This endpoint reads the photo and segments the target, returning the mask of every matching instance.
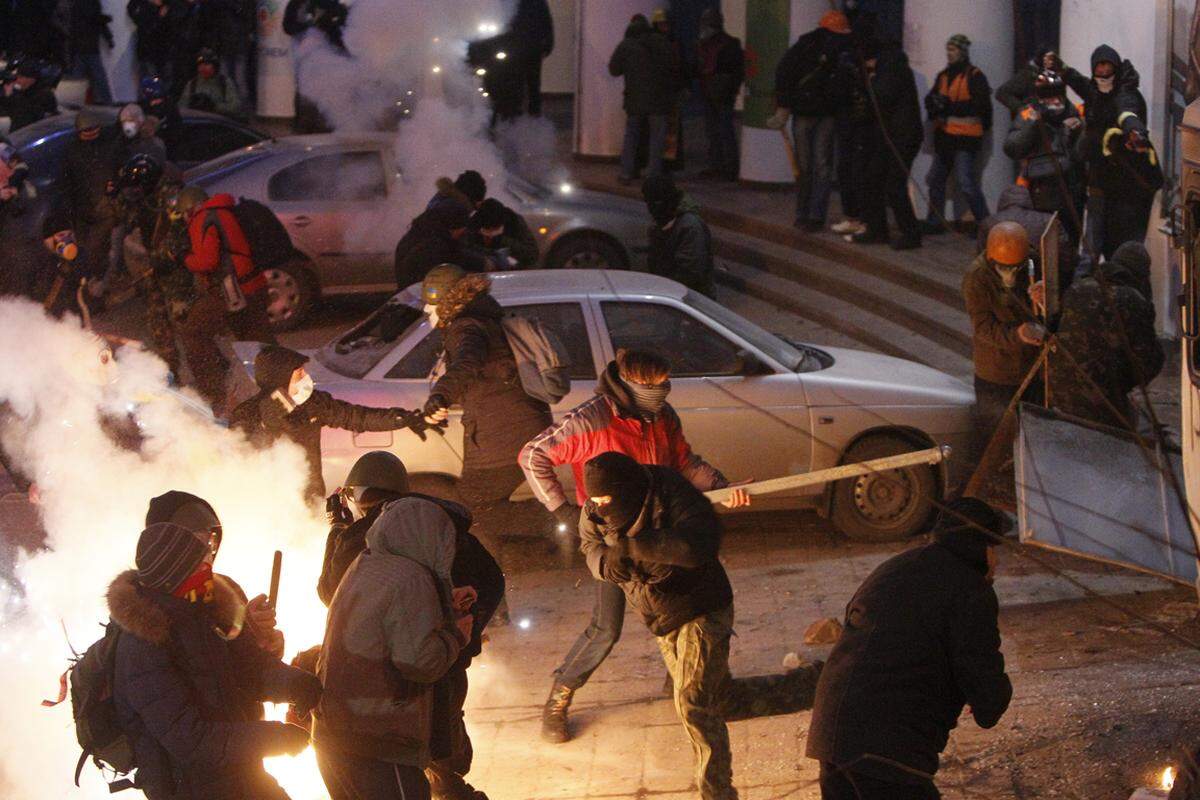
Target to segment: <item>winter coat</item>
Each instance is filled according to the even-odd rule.
[[[697,69],[701,95],[710,106],[730,109],[734,106],[741,86],[745,78],[745,54],[740,40],[721,30],[709,38],[700,40],[697,46]]]
[[[157,64],[165,63],[179,44],[176,38],[179,25],[186,12],[185,5],[177,0],[163,0],[161,6],[157,6],[148,0],[130,0],[126,7],[126,11],[136,27],[137,37],[135,52],[139,61],[147,61]],[[162,6],[168,9],[165,13],[161,11]]]
[[[182,107],[212,112],[229,116],[239,114],[242,109],[242,99],[234,82],[222,73],[207,79],[196,76],[187,82],[180,98],[180,103]]]
[[[16,91],[6,97],[0,91],[0,117],[10,117],[10,133],[58,113],[57,101],[52,89],[40,79],[24,90]]]
[[[610,531],[589,500],[580,523],[581,548],[593,577],[619,585],[654,636],[664,636],[700,616],[732,605],[732,589],[725,571],[718,558],[722,527],[710,501],[677,472],[666,467],[646,466],[651,484],[640,515],[625,533]]]
[[[232,260],[243,293],[248,295],[267,290],[266,278],[253,262],[250,246],[233,211],[237,201],[231,194],[222,193],[213,196],[194,212],[188,227],[191,248],[184,260],[185,265],[203,285],[210,285],[221,280],[226,269],[222,262],[224,253]],[[225,235],[222,243],[221,231]]]
[[[686,194],[681,201],[675,218],[665,227],[654,225],[649,228],[648,271],[676,281],[708,297],[715,297],[713,278],[714,267],[711,232],[701,217],[699,206]]]
[[[313,739],[318,748],[326,746],[366,758],[423,768],[428,764],[432,719],[432,686],[454,665],[466,643],[456,629],[450,594],[451,568],[455,553],[455,527],[447,513],[434,503],[411,497],[388,503],[366,535],[367,549],[351,564],[335,594],[329,611],[318,671],[325,690],[314,713]]]
[[[437,505],[450,517],[455,529],[455,551],[451,569],[451,580],[454,587],[473,586],[478,595],[474,610],[474,623],[471,641],[463,648],[455,665],[455,669],[466,669],[474,657],[480,654],[482,647],[482,633],[503,598],[505,582],[503,573],[494,558],[469,530],[472,523],[470,512],[456,503],[417,493],[411,493],[404,496],[428,501]],[[334,524],[328,535],[322,571],[318,584],[318,594],[324,605],[329,606],[347,570],[366,547],[366,534],[384,509],[382,503],[368,510],[364,517],[348,525]]]
[[[921,778],[864,756],[882,757],[931,776],[938,770],[939,755],[966,704],[980,727],[993,728],[1008,707],[1013,690],[1005,671],[997,622],[999,601],[987,579],[986,547],[982,543],[952,540],[915,547],[884,562],[863,582],[847,606],[844,629],[825,664],[818,683],[806,750],[808,757],[899,783],[921,782]]]
[[[837,109],[829,84],[843,54],[848,52],[852,41],[849,35],[836,33],[819,27],[799,37],[780,60],[775,72],[775,85],[777,104],[798,116],[820,117],[833,115]]]
[[[984,134],[992,125],[991,89],[984,73],[967,60],[948,66],[938,73],[924,102],[934,124],[934,146],[938,152],[958,150],[978,151]]]
[[[547,0],[519,0],[516,11],[507,29],[527,52],[527,55],[537,55],[544,59],[552,53],[555,42],[553,21]]]
[[[613,451],[628,455],[640,464],[669,467],[679,471],[695,488],[706,491],[727,486],[728,482],[723,474],[692,450],[684,435],[678,413],[668,404],[653,418],[647,418],[637,411],[628,387],[620,377],[617,362],[611,362],[602,374],[596,388],[596,396],[578,406],[525,445],[520,454],[519,463],[536,498],[552,512],[568,500],[555,473],[555,466],[571,464],[575,480],[577,506],[583,506],[588,501],[583,478],[583,466],[590,459],[605,452]]]
[[[485,264],[475,255],[467,252],[458,241],[451,237],[444,224],[440,221],[438,209],[434,207],[436,200],[421,214],[414,219],[409,229],[397,244],[394,256],[397,287],[402,290],[414,283],[420,282],[432,268],[444,263],[455,264],[469,271],[482,271]]]
[[[995,96],[996,100],[1005,106],[1015,116],[1024,107],[1035,100],[1035,85],[1037,77],[1043,70],[1041,65],[1044,53],[1039,53],[1035,58],[1020,67],[1011,78],[996,89]],[[1068,87],[1078,92],[1077,87],[1088,85],[1089,79],[1065,64],[1060,73]],[[1079,92],[1081,98],[1086,95]]]
[[[668,115],[675,106],[681,86],[681,66],[678,61],[675,48],[667,37],[652,28],[642,19],[630,24],[623,39],[613,52],[608,67],[610,74],[616,77],[624,77],[624,110],[628,116]]]
[[[920,149],[924,138],[924,129],[914,76],[905,54],[899,48],[884,49],[878,58],[874,75],[869,80],[880,113],[877,119],[860,67],[851,59],[844,57],[831,82],[831,91],[840,107],[844,107],[851,122],[866,132],[871,141],[870,149],[885,148],[891,152],[881,133],[886,132],[906,163],[911,163]],[[880,130],[878,119],[882,119],[883,126]]]
[[[1026,230],[1029,240],[1037,249],[1053,215],[1049,212],[1038,211],[1033,208],[1028,187],[1017,184],[1013,184],[1005,188],[998,201],[997,211],[987,217],[979,226],[977,242],[977,252],[981,253],[985,251],[987,238],[992,228],[1001,222],[1008,221],[1017,222]],[[1058,237],[1060,265],[1060,271],[1067,273],[1073,272],[1074,256],[1070,244],[1070,239],[1065,226],[1060,224]],[[1040,260],[1040,253],[1034,252],[1035,263]]]
[[[1081,190],[1083,168],[1076,156],[1076,145],[1083,132],[1082,124],[1073,129],[1064,124],[1066,120],[1081,116],[1075,108],[1067,104],[1062,121],[1047,122],[1041,105],[1028,105],[1013,120],[1003,146],[1005,154],[1019,163],[1018,183],[1031,189],[1031,204],[1042,211],[1064,211],[1072,206]],[[1068,196],[1063,197],[1063,183]]]
[[[138,104],[147,117],[155,117],[158,121],[155,131],[156,135],[161,138],[167,150],[168,159],[174,159],[183,134],[183,125],[182,118],[177,105],[174,100],[169,97],[154,105],[147,101],[142,101]]]
[[[137,583],[135,570],[120,574],[109,587],[107,598],[111,617],[121,630],[116,649],[113,694],[118,722],[131,740],[136,758],[138,787],[152,800],[286,800],[287,796],[262,767],[261,758],[281,754],[288,741],[283,723],[262,721],[262,702],[314,701],[321,688],[312,675],[285,665],[260,649],[246,632],[229,642],[218,633],[218,626],[227,629],[233,619],[233,610],[245,600],[237,586],[217,575],[212,604],[193,604],[166,594],[144,590]]]
[[[465,468],[497,468],[513,464],[525,443],[551,423],[549,405],[526,394],[517,372],[516,362],[501,324],[502,308],[487,292],[488,283],[483,276],[467,276],[446,294],[438,307],[439,325],[444,331],[445,371],[431,390],[431,395],[440,395],[452,404],[461,404],[464,433],[463,454]]]
[[[962,287],[967,311],[972,323],[973,331],[972,344],[975,375],[993,384],[1018,387],[1038,356],[1040,348],[1022,343],[1017,335],[1017,330],[1022,324],[1033,321],[1027,296],[1028,278],[1023,270],[1019,271],[1015,289],[1005,289],[1000,277],[987,261],[983,254],[977,257],[964,277]]]
[[[1107,94],[1099,91],[1094,80],[1088,80],[1075,90],[1084,97],[1085,132],[1077,142],[1077,157],[1088,165],[1088,186],[1091,191],[1125,197],[1131,193],[1139,197],[1152,197],[1162,183],[1161,169],[1153,152],[1150,164],[1145,156],[1129,152],[1124,146],[1124,136],[1135,130],[1147,136],[1147,104],[1139,89],[1140,76],[1130,61],[1121,61],[1118,52],[1108,45],[1102,45],[1093,52],[1091,59],[1093,70],[1098,63],[1106,61],[1117,65],[1114,89]]]
[[[107,127],[101,129],[100,135],[92,141],[84,141],[73,135],[66,147],[59,179],[64,202],[78,235],[86,227],[112,215],[112,205],[106,195],[106,188],[123,162],[118,161],[122,154],[119,133],[115,128]]]
[[[203,20],[202,28],[206,46],[214,50],[223,62],[245,57],[249,51],[255,35],[255,3],[248,0],[207,0],[202,4]]]
[[[113,48],[113,35],[109,27],[112,18],[103,12],[100,0],[73,0],[70,7],[68,32],[71,51],[73,55],[99,55],[99,42],[102,37],[109,47]]]
[[[466,238],[466,249],[473,252],[480,258],[493,258],[497,251],[504,250],[516,263],[515,267],[503,264],[497,264],[498,269],[534,269],[538,266],[540,255],[538,242],[529,226],[521,215],[506,206],[504,217],[504,229],[500,236],[488,241],[481,236],[477,215],[473,216],[469,224],[469,232]]]
[[[1073,283],[1064,295],[1055,344],[1049,356],[1050,400],[1052,407],[1078,417],[1125,430],[1134,419],[1128,394],[1143,382],[1148,383],[1161,372],[1164,364],[1164,353],[1156,335],[1155,314],[1149,283],[1150,263],[1143,248],[1138,256],[1133,249],[1121,248],[1113,257],[1096,268],[1096,273]]]

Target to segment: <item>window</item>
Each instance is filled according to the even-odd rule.
[[[182,135],[173,151],[174,160],[182,166],[200,164],[260,141],[260,137],[237,127],[207,120],[189,120],[185,118]]]
[[[649,350],[665,357],[671,362],[673,377],[719,376],[757,374],[763,371],[757,365],[751,368],[741,350],[691,315],[672,307],[653,303],[605,302],[601,307],[614,351],[624,348]]]
[[[581,307],[576,303],[547,303],[506,307],[504,311],[540,321],[545,327],[557,335],[570,354],[572,380],[596,380],[595,367],[586,325]],[[442,351],[442,330],[437,330],[428,335],[397,362],[388,372],[385,377],[389,379],[424,379],[430,375]]]
[[[383,160],[379,151],[359,151],[315,156],[296,163],[275,173],[268,182],[268,196],[270,200],[308,202],[315,201],[367,201],[386,198],[387,192]]]

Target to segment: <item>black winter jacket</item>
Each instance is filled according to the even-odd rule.
[[[627,532],[609,531],[590,501],[584,508],[580,525],[581,549],[595,578],[619,585],[652,633],[660,637],[705,614],[727,608],[734,599],[727,575],[718,557],[723,528],[710,502],[679,473],[667,467],[644,466],[650,476],[650,488],[640,515]]]
[[[372,408],[337,400],[327,392],[316,391],[302,404],[288,408],[270,391],[265,390],[236,407],[230,417],[231,425],[243,431],[252,442],[261,447],[267,447],[281,437],[286,437],[304,448],[309,468],[308,495],[323,498],[325,489],[321,466],[321,430],[327,426],[357,432],[397,430],[409,426],[411,412],[401,408]]]
[[[610,59],[608,68],[611,75],[624,78],[624,110],[629,116],[668,115],[675,106],[681,86],[680,65],[673,45],[667,37],[649,27],[648,23],[641,21],[630,24]]]
[[[799,37],[778,63],[775,76],[775,88],[778,106],[790,109],[797,116],[829,116],[837,112],[837,105],[830,91],[829,82],[841,59],[843,53],[849,52],[852,42],[851,35],[834,33],[824,28],[817,28]]]
[[[452,404],[461,404],[464,433],[463,451],[464,467],[484,469],[514,465],[523,445],[547,427],[552,420],[548,405],[526,393],[521,383],[513,354],[501,324],[502,308],[490,295],[483,290],[461,307],[457,314],[444,322],[445,372],[431,389],[431,395],[441,395]]]
[[[686,195],[681,202],[678,213],[667,230],[655,224],[649,230],[648,270],[652,273],[677,281],[694,290],[709,297],[715,297],[713,278],[714,265],[710,230],[700,215],[698,206]]]
[[[1043,71],[1041,66],[1043,54],[1038,54],[1034,59],[1020,67],[1010,79],[997,88],[995,94],[996,100],[1006,107],[1014,116],[1026,105],[1035,99],[1035,85],[1037,77]],[[1082,75],[1074,68],[1064,65],[1061,74],[1067,86],[1078,93],[1081,98],[1087,95],[1079,90],[1091,83],[1088,78]]]
[[[415,218],[409,229],[397,244],[394,255],[395,271],[398,289],[402,290],[414,283],[422,281],[427,273],[434,267],[444,263],[455,264],[468,271],[480,271],[484,269],[484,263],[478,256],[469,252],[436,221],[437,209],[430,208]]]
[[[109,27],[112,18],[104,13],[99,0],[74,0],[71,5],[69,19],[69,39],[72,55],[95,55],[99,53],[99,42],[102,37],[111,49],[113,45],[113,36]]]
[[[1012,692],[1000,647],[997,598],[987,579],[985,546],[960,542],[919,545],[884,562],[861,585],[846,608],[845,627],[820,676],[806,750],[807,757],[905,784],[921,779],[863,756],[880,756],[931,776],[938,770],[939,756],[966,703],[970,705],[975,721],[985,729],[995,725],[1008,707]]]
[[[504,206],[504,226],[502,234],[489,242],[482,237],[477,215],[473,215],[469,223],[469,232],[467,236],[465,249],[479,258],[494,257],[495,251],[507,250],[509,256],[518,263],[515,267],[498,264],[497,268],[501,270],[516,269],[537,269],[540,256],[538,241],[523,217],[511,208]]]
[[[186,8],[177,0],[163,0],[162,6],[157,6],[148,0],[129,0],[125,10],[134,23],[137,32],[136,55],[140,61],[149,61],[157,64],[166,62],[179,44],[176,39],[177,33],[186,14]],[[160,9],[164,7],[168,10],[164,14]]]
[[[83,141],[73,134],[66,148],[60,180],[64,201],[78,235],[84,227],[107,217],[114,213],[111,204],[106,195],[106,186],[114,177],[121,164],[117,163],[121,152],[121,138],[119,130],[111,126],[104,126],[98,137],[91,141]]]
[[[16,91],[6,97],[0,92],[0,117],[6,116],[10,118],[10,132],[14,132],[21,128],[39,121],[44,118],[58,113],[57,101],[52,89],[40,79],[35,83],[23,91]]]
[[[701,95],[710,106],[730,109],[735,105],[740,88],[745,78],[745,54],[740,40],[721,30],[709,39],[702,39],[697,46],[697,73]]]
[[[543,58],[549,56],[553,51],[555,42],[553,21],[547,0],[519,0],[516,11],[508,26],[508,32],[514,35],[515,39],[529,49],[526,55],[536,54]]]
[[[137,784],[149,800],[284,800],[288,797],[262,767],[261,758],[281,754],[287,741],[283,723],[262,721],[262,701],[316,703],[321,686],[314,676],[288,666],[262,651],[246,632],[229,642],[217,634],[217,626],[228,627],[234,606],[241,601],[240,589],[218,577],[213,604],[201,605],[139,588],[134,570],[116,577],[107,592],[111,618],[123,630],[117,644],[113,693],[119,723],[132,741],[138,766]]]

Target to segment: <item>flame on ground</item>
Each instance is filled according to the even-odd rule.
[[[1170,766],[1166,766],[1162,771],[1160,780],[1161,788],[1168,791],[1173,788],[1176,776],[1174,768]]]

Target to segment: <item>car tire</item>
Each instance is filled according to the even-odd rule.
[[[434,474],[418,474],[409,476],[409,485],[412,492],[423,494],[461,504],[462,500],[457,489],[457,483],[454,479],[444,475]]]
[[[317,293],[315,279],[306,262],[297,259],[293,259],[263,270],[268,283],[268,312],[273,328],[277,331],[292,330],[299,326],[310,314]]]
[[[831,521],[840,532],[852,540],[868,542],[886,542],[903,540],[923,531],[931,519],[938,496],[938,471],[934,465],[918,465],[873,475],[867,475],[837,481],[833,487]],[[916,451],[922,447],[898,434],[872,434],[854,444],[844,455],[841,463],[853,463]]]
[[[581,234],[570,237],[554,247],[547,258],[545,266],[548,269],[617,269],[624,270],[629,268],[629,259],[623,248],[618,244],[605,237],[595,234]]]

